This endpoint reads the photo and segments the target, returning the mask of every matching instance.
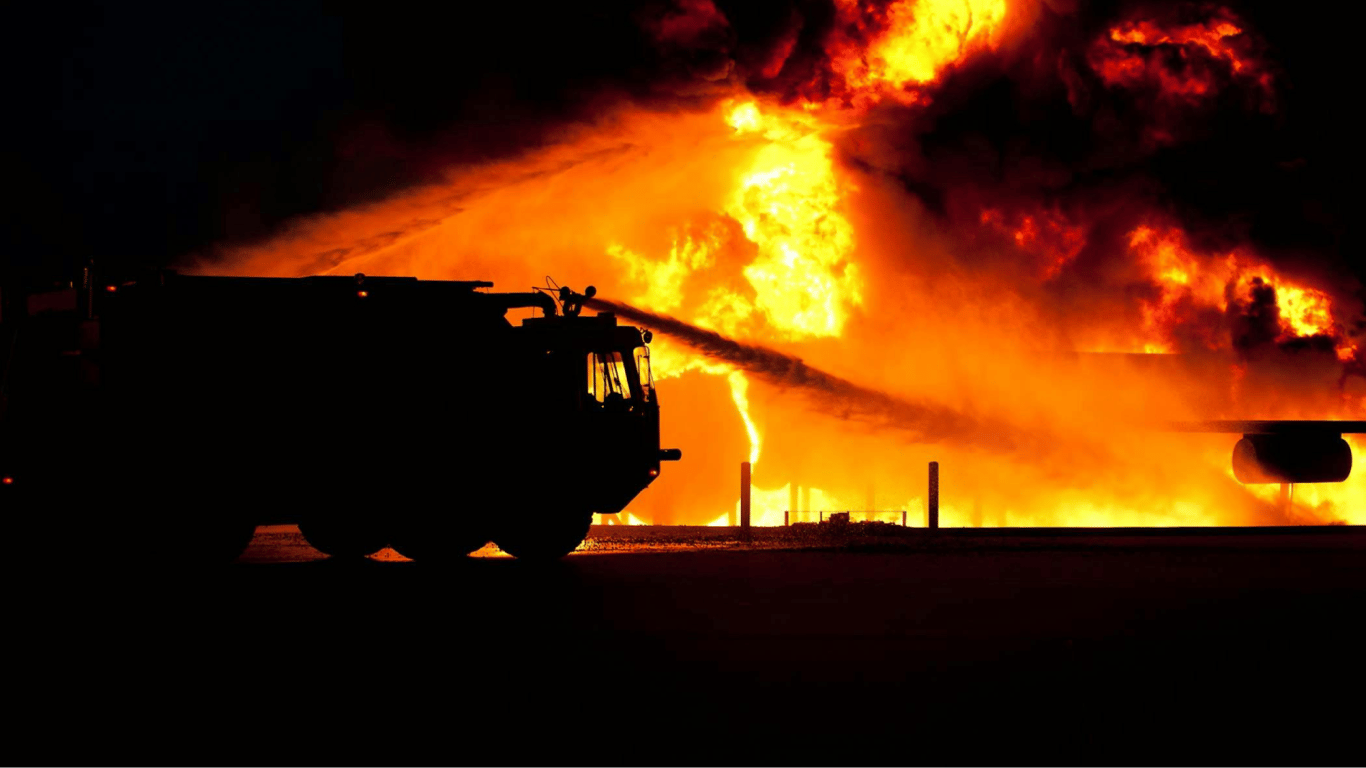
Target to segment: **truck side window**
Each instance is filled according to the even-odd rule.
[[[650,359],[650,350],[648,346],[642,346],[635,349],[635,357],[644,398],[646,402],[653,400],[653,380]]]

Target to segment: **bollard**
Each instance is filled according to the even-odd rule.
[[[929,480],[927,514],[927,529],[938,529],[939,525],[939,463],[933,460],[929,465]]]
[[[784,510],[784,527],[790,526],[790,510]]]
[[[743,533],[746,537],[750,534],[751,518],[751,462],[741,462],[741,469],[740,525]]]

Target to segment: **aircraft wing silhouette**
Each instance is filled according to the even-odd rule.
[[[1211,420],[1207,421],[1167,422],[1164,431],[1193,433],[1230,433],[1243,435],[1233,450],[1232,464],[1235,477],[1242,483],[1332,483],[1345,481],[1350,474],[1353,462],[1351,448],[1342,438],[1342,434],[1366,434],[1366,421],[1330,420]]]
[[[1366,434],[1366,421],[1328,420],[1211,420],[1207,421],[1168,422],[1164,430],[1175,432],[1223,433],[1312,436],[1332,434]]]

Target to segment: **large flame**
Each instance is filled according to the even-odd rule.
[[[924,99],[924,91],[916,87],[935,81],[945,69],[977,48],[991,45],[1007,13],[1006,0],[899,0],[881,8],[850,0],[838,0],[836,6],[839,34],[833,38],[830,47],[832,70],[842,82],[841,90],[855,103],[866,104],[887,97],[913,104]]]
[[[1168,213],[1154,209],[1119,214],[983,192],[966,217],[932,217],[905,186],[874,163],[850,161],[866,119],[878,110],[921,110],[954,66],[1000,47],[1015,8],[1002,0],[902,0],[874,5],[838,0],[819,74],[781,99],[727,80],[667,108],[625,103],[521,156],[453,169],[444,181],[359,208],[301,221],[271,241],[232,249],[204,268],[246,274],[377,273],[492,280],[515,290],[549,272],[562,280],[596,283],[600,294],[768,353],[748,368],[679,337],[656,336],[652,367],[662,386],[664,441],[685,453],[618,521],[722,523],[733,517],[736,465],[747,458],[754,468],[753,518],[759,524],[780,524],[784,515],[866,508],[860,489],[877,484],[881,520],[923,520],[925,461],[942,462],[944,524],[1180,525],[1365,519],[1366,480],[1297,490],[1293,509],[1280,505],[1274,488],[1243,488],[1230,476],[1228,436],[1173,435],[1146,429],[1156,419],[1361,417],[1366,395],[1349,329],[1354,311],[1329,284],[1277,270],[1251,246],[1203,248]],[[1241,22],[1222,12],[1201,23],[1122,22],[1088,44],[1087,61],[1108,88],[1155,89],[1157,100],[1205,100],[1223,80],[1247,81],[1265,95],[1271,84]],[[690,0],[654,22],[656,39],[682,47],[725,27],[725,17],[707,0]],[[992,427],[936,431],[896,409],[934,415],[933,423]],[[773,78],[796,45],[789,39],[762,75]],[[1063,353],[1177,353],[1185,357]]]
[[[763,143],[750,166],[742,172],[738,183],[724,211],[740,224],[746,237],[757,246],[757,257],[744,268],[744,275],[756,292],[756,308],[764,314],[769,324],[793,338],[840,335],[849,306],[863,301],[857,269],[850,259],[855,244],[852,229],[840,210],[842,197],[850,188],[836,180],[829,142],[822,138],[811,118],[798,112],[776,118],[762,114],[754,102],[744,102],[730,111],[727,122],[741,134],[762,134]]]
[[[1282,341],[1299,338],[1324,336],[1334,338],[1339,358],[1350,359],[1355,347],[1343,335],[1342,326],[1334,319],[1328,294],[1322,290],[1296,285],[1276,274],[1270,266],[1248,254],[1235,251],[1224,254],[1200,255],[1186,246],[1184,233],[1178,228],[1159,230],[1141,225],[1129,234],[1130,246],[1138,261],[1147,267],[1154,282],[1160,286],[1160,296],[1144,303],[1145,351],[1175,351],[1171,336],[1178,327],[1191,319],[1185,312],[1195,313],[1204,308],[1216,308],[1221,313],[1228,312],[1231,304],[1246,304],[1257,300],[1259,291],[1274,299],[1276,339]],[[1203,340],[1206,347],[1219,348],[1223,339],[1212,333]]]

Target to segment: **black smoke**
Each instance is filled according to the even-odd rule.
[[[1280,315],[1274,287],[1256,277],[1251,280],[1247,298],[1240,301],[1236,296],[1229,306],[1229,312],[1233,326],[1233,347],[1244,355],[1252,351],[1272,345],[1280,332]]]
[[[555,139],[557,128],[602,112],[615,102],[676,97],[665,85],[693,76],[657,47],[648,30],[653,6],[638,2],[553,3],[277,2],[192,3],[155,1],[125,4],[20,4],[5,10],[6,141],[1,144],[5,219],[0,245],[9,266],[56,278],[92,257],[110,267],[172,264],[186,255],[219,243],[240,244],[267,239],[297,218],[379,200],[442,177],[450,167],[519,153]]]
[[[784,99],[820,93],[826,42],[837,23],[833,2],[812,0],[715,3],[727,26],[710,24],[661,40],[659,29],[689,4],[673,0],[636,0],[587,4],[267,3],[29,4],[6,11],[7,118],[3,160],[6,222],[0,243],[8,265],[59,273],[86,259],[164,265],[213,245],[264,240],[301,216],[377,200],[440,177],[450,166],[517,153],[554,139],[559,126],[603,112],[619,101],[692,104],[736,84]],[[1041,200],[1065,211],[1130,215],[1113,201],[1136,196],[1174,216],[1209,249],[1251,243],[1288,278],[1338,278],[1344,286],[1363,276],[1359,228],[1360,130],[1350,114],[1355,25],[1284,2],[1226,3],[1248,29],[1274,80],[1274,111],[1251,108],[1236,86],[1209,103],[1165,115],[1176,140],[1155,147],[1143,141],[1153,113],[1140,94],[1103,89],[1085,63],[1087,46],[1117,20],[1167,8],[1169,3],[1013,3],[1035,14],[1028,33],[993,55],[973,59],[947,74],[926,108],[885,108],[862,150],[849,141],[842,159],[892,176],[946,220],[986,199],[1008,208],[1011,200]],[[1077,259],[1082,270],[1112,255],[1098,252]]]

